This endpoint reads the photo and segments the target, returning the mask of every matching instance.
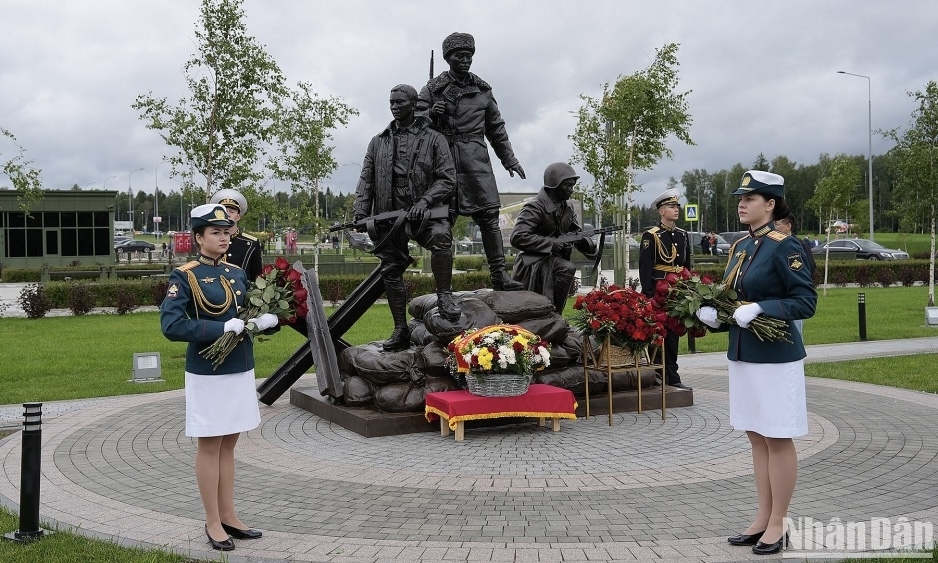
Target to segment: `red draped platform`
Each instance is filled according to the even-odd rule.
[[[571,391],[545,384],[532,384],[524,395],[508,397],[485,397],[474,395],[464,390],[429,393],[425,396],[426,405],[425,416],[429,422],[441,417],[441,434],[446,437],[451,429],[457,432],[455,438],[458,442],[463,439],[464,421],[508,417],[528,417],[539,418],[542,425],[546,418],[553,419],[553,431],[559,431],[559,422],[560,418],[575,419],[576,399]]]

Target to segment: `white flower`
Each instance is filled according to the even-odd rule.
[[[472,354],[471,352],[466,354],[465,355],[464,353],[463,358],[466,363],[467,364],[471,365]]]
[[[548,350],[544,347],[537,347],[538,354],[543,362],[545,367],[548,367],[550,364],[550,354]]]

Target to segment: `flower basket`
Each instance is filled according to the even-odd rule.
[[[526,393],[532,380],[530,375],[510,373],[489,373],[482,377],[476,377],[475,374],[470,373],[465,376],[469,393],[479,396],[493,397],[519,396]]]
[[[454,339],[447,347],[449,355],[447,363],[454,375],[464,375],[470,394],[489,397],[524,395],[527,391],[535,371],[548,367],[550,360],[550,345],[522,327],[513,325],[493,325],[479,329],[470,329]]]
[[[608,366],[614,369],[632,367],[636,367],[636,356],[638,352],[632,350],[626,347],[613,345],[607,340],[602,345],[599,352],[598,367],[607,367],[607,357],[608,359]]]

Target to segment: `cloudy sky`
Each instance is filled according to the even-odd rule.
[[[923,89],[927,81],[938,79],[934,33],[938,26],[938,4],[932,0],[875,1],[831,0],[702,1],[698,0],[518,0],[443,2],[436,0],[245,0],[247,31],[268,48],[290,83],[309,81],[320,95],[338,95],[361,112],[348,127],[335,133],[335,155],[340,167],[326,184],[339,191],[353,190],[368,140],[389,122],[388,89],[401,82],[421,86],[427,80],[430,49],[436,50],[436,73],[446,68],[440,52],[442,38],[455,30],[474,34],[477,48],[472,70],[493,85],[515,151],[528,175],[526,182],[495,169],[501,191],[533,191],[539,188],[545,165],[572,157],[573,112],[581,105],[579,94],[600,95],[603,84],[648,66],[656,49],[670,42],[680,43],[680,91],[690,90],[693,148],[671,140],[674,157],[637,176],[645,191],[635,199],[645,204],[665,187],[665,181],[695,167],[715,171],[740,163],[748,167],[760,152],[770,159],[784,154],[798,163],[813,164],[820,153],[866,154],[868,145],[868,91],[872,101],[872,129],[906,126],[915,106],[905,92]],[[0,0],[0,124],[14,133],[39,168],[47,188],[87,187],[143,191],[179,189],[164,166],[155,168],[169,151],[156,132],[146,129],[131,106],[137,95],[149,92],[175,100],[187,95],[180,66],[195,51],[194,32],[200,3],[196,0]],[[884,153],[891,146],[874,133],[873,154]],[[871,76],[869,91],[867,79],[836,74],[840,70]],[[5,161],[10,155],[10,145],[0,145]]]

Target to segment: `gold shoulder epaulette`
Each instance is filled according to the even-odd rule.
[[[647,230],[646,232],[653,234],[657,233],[660,229],[660,227],[656,226]]]
[[[229,266],[238,269],[242,269],[240,266],[234,263],[227,261],[227,259],[223,259],[224,263]]]
[[[790,236],[776,230],[768,232],[766,236],[776,241],[781,241]]]
[[[677,227],[675,227],[674,230],[678,232],[684,233],[688,232],[687,231],[681,228]]]
[[[244,232],[240,233],[242,237],[251,241],[257,241],[259,240],[255,237],[247,233],[242,233]]]
[[[191,270],[200,264],[197,260],[193,260],[186,263],[176,268],[176,270],[183,271],[183,272]]]

